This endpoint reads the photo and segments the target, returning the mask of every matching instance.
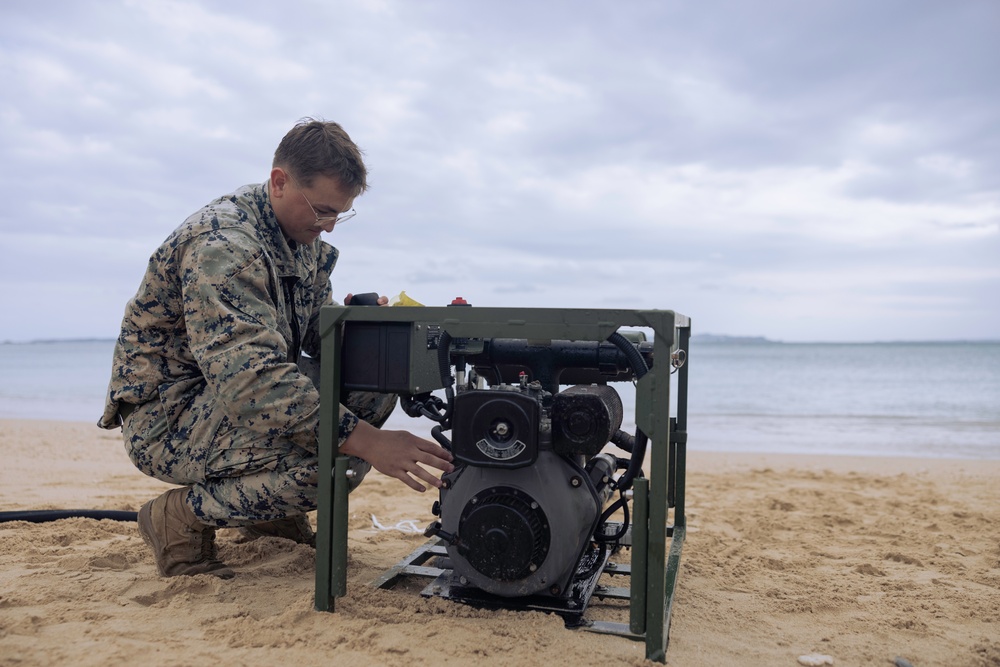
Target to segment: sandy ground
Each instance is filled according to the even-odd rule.
[[[831,656],[834,665],[891,665],[898,656],[917,666],[1000,665],[1000,462],[714,454],[690,452],[688,482],[688,525],[666,660],[674,665],[796,665],[807,654]],[[422,536],[374,528],[372,514],[383,527],[410,521],[421,527],[432,521],[430,506],[436,495],[416,493],[376,473],[351,497],[349,591],[334,614],[314,612],[314,551],[278,538],[238,544],[232,531],[220,531],[221,556],[238,572],[235,580],[221,581],[208,576],[161,579],[133,523],[74,519],[42,524],[0,522],[0,665],[163,665],[388,664],[438,664],[555,665],[644,664],[644,645],[621,638],[565,629],[560,618],[537,612],[486,611],[419,595],[416,583],[392,590],[374,590],[369,583],[425,541]],[[168,487],[133,470],[117,435],[86,424],[0,420],[0,510],[61,508],[136,509]],[[587,617],[627,621],[627,602],[593,604]]]

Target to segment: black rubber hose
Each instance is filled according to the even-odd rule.
[[[648,442],[648,437],[637,427],[636,431],[635,444],[632,450],[628,468],[624,474],[619,478],[618,483],[619,489],[623,491],[630,489],[634,479],[641,471],[641,467],[644,460]]]
[[[647,436],[637,427],[628,468],[618,481],[619,490],[624,491],[630,488],[635,477],[640,473],[642,464],[644,460],[648,441]],[[629,361],[637,380],[644,376],[649,371],[644,359],[633,344],[620,333],[614,332],[607,340],[620,349]]]
[[[447,419],[442,408],[444,404],[440,398],[429,394],[423,394],[418,400],[418,397],[406,396],[401,397],[400,402],[404,411],[408,416],[416,418],[421,417],[425,417],[437,422],[442,423]]]
[[[451,427],[450,420],[454,406],[454,378],[451,373],[450,352],[450,346],[451,336],[447,331],[443,331],[439,337],[438,346],[438,361],[441,380],[445,387],[446,403],[441,422],[446,429]]]
[[[422,402],[418,402],[413,396],[407,395],[402,395],[400,398],[400,405],[405,414],[411,417],[416,418],[423,416],[422,410],[424,410]]]
[[[635,444],[635,437],[619,429],[611,439],[611,443],[623,450],[627,452],[632,452]]]
[[[452,443],[443,433],[443,428],[441,424],[433,426],[431,433],[432,437],[443,447],[448,451],[452,451]]]
[[[41,523],[70,518],[84,518],[100,520],[110,520],[132,522],[137,520],[137,512],[128,511],[110,510],[74,509],[70,510],[32,510],[0,512],[0,522],[22,521],[36,523]]]
[[[621,333],[615,332],[606,339],[620,349],[628,360],[638,380],[648,372],[648,367],[643,357],[634,344],[624,337]]]

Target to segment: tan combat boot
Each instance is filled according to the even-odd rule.
[[[137,521],[139,530],[145,542],[152,548],[157,567],[162,576],[169,577],[184,575],[209,574],[225,579],[235,577],[234,572],[218,559],[215,543],[215,528],[201,523],[188,507],[184,500],[187,488],[176,488],[143,505],[139,511]]]
[[[306,544],[315,548],[316,544],[316,537],[306,515],[297,515],[273,521],[259,523],[240,528],[239,532],[244,541],[249,541],[263,537],[279,537],[292,540],[301,544]]]

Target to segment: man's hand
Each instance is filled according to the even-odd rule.
[[[441,479],[418,464],[423,464],[445,472],[451,472],[454,468],[451,453],[436,443],[420,438],[406,431],[390,431],[378,429],[364,421],[360,421],[338,450],[342,454],[356,456],[368,462],[379,472],[398,479],[414,490],[424,492],[427,488],[420,484],[415,477],[437,488],[441,487]]]

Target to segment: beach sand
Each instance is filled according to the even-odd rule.
[[[687,530],[666,660],[673,665],[798,665],[800,655],[831,655],[834,665],[890,665],[900,656],[915,666],[1000,665],[1000,461],[705,454],[692,445],[688,459]],[[557,665],[644,664],[644,644],[617,637],[565,629],[560,618],[536,612],[487,611],[419,595],[419,584],[377,591],[369,583],[425,541],[422,535],[374,528],[372,516],[383,526],[430,523],[434,492],[420,494],[374,472],[351,498],[348,591],[333,614],[314,612],[314,553],[309,547],[274,538],[239,544],[233,531],[219,531],[220,556],[238,572],[230,582],[206,576],[161,579],[133,523],[72,519],[42,524],[0,523],[0,665],[197,665],[426,664]],[[0,510],[85,508],[134,510],[169,487],[137,472],[125,456],[119,434],[87,424],[0,420]],[[627,622],[627,602],[594,602],[587,617]]]

